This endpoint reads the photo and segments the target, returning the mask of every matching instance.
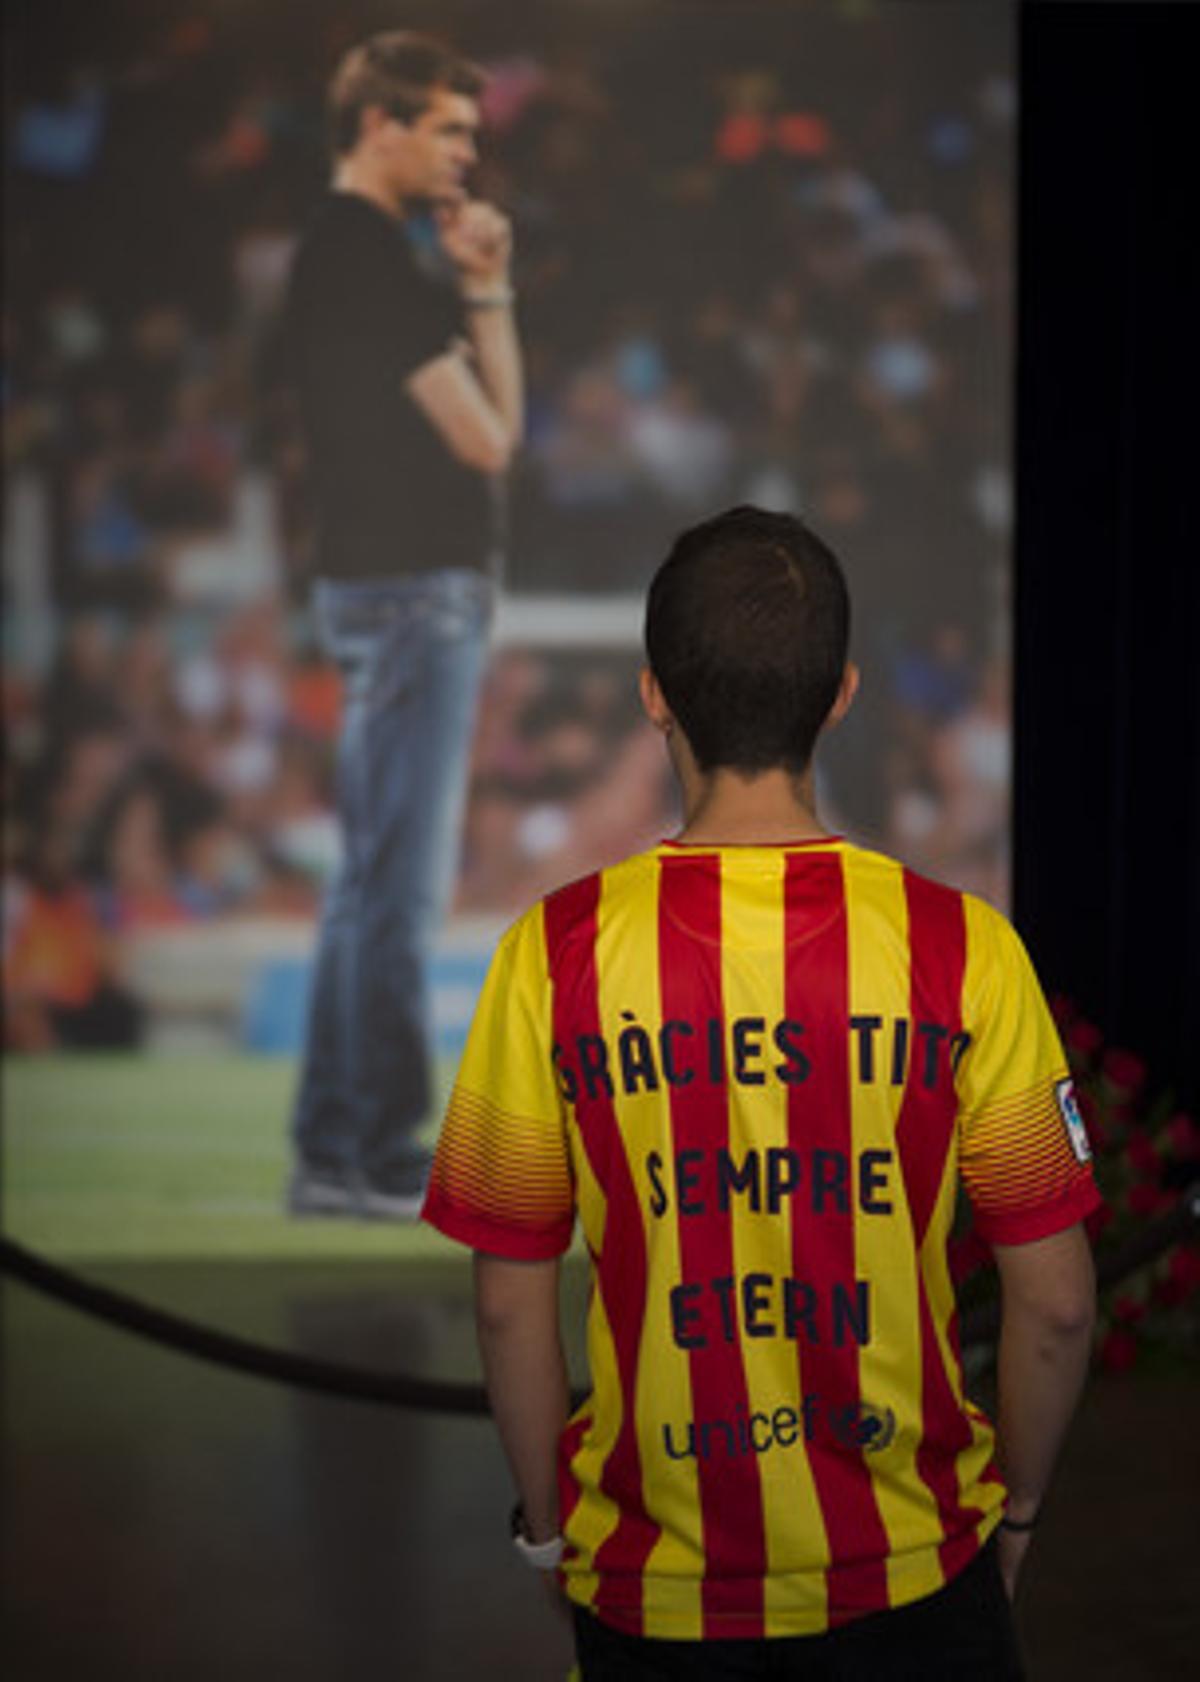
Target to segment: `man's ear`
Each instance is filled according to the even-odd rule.
[[[389,114],[381,104],[368,104],[362,108],[359,118],[358,141],[373,138],[389,119]]]
[[[639,675],[639,690],[642,704],[647,716],[657,729],[665,735],[670,735],[674,725],[674,719],[657,679],[649,666],[643,666]]]
[[[849,711],[859,687],[860,679],[860,669],[852,662],[846,663],[837,694],[825,722],[826,727],[839,723]]]

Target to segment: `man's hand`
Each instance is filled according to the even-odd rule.
[[[507,284],[512,253],[512,232],[510,220],[495,207],[480,200],[465,199],[457,204],[440,206],[437,212],[437,220],[442,248],[458,270],[464,290]]]
[[[464,197],[440,205],[437,215],[442,250],[455,267],[474,355],[473,373],[500,425],[505,458],[484,471],[501,471],[524,435],[524,402],[521,357],[513,306],[514,300],[509,278],[513,241],[510,220],[491,204]]]

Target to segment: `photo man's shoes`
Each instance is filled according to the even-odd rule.
[[[416,1221],[424,1202],[428,1173],[427,1164],[414,1165],[404,1178],[385,1182],[365,1180],[358,1172],[339,1173],[331,1169],[317,1169],[301,1164],[294,1168],[286,1193],[285,1208],[290,1215],[302,1217],[356,1218],[362,1220]]]
[[[360,1214],[361,1190],[348,1176],[329,1171],[321,1171],[301,1165],[294,1169],[286,1191],[285,1208],[287,1213],[294,1216],[335,1217],[353,1217]]]
[[[414,1221],[418,1219],[425,1199],[426,1183],[423,1177],[409,1186],[387,1186],[364,1182],[360,1190],[359,1212],[362,1217],[375,1220]]]

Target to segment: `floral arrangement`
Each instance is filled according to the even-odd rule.
[[[1200,1127],[1194,1117],[1177,1108],[1171,1094],[1149,1095],[1145,1063],[1129,1050],[1105,1046],[1101,1032],[1068,999],[1056,998],[1050,1002],[1071,1067],[1077,1101],[1093,1148],[1096,1178],[1105,1203],[1086,1222],[1099,1264],[1119,1252],[1148,1221],[1176,1207],[1186,1188],[1200,1181]],[[1101,1293],[1096,1349],[1098,1364],[1110,1371],[1129,1371],[1152,1350],[1165,1350],[1194,1359],[1200,1355],[1200,1232],[1193,1232]],[[996,1284],[989,1247],[965,1222],[951,1244],[951,1266],[964,1310],[986,1301],[995,1294]]]

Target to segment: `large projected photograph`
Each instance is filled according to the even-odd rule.
[[[677,532],[735,503],[802,514],[845,563],[862,695],[819,754],[816,795],[826,826],[1006,908],[1008,891],[1011,230],[1016,109],[1012,5],[838,0],[720,4],[670,0],[297,4],[294,0],[80,1],[21,10],[9,21],[4,372],[4,1220],[11,1238],[48,1256],[131,1281],[142,1264],[244,1263],[465,1265],[388,1198],[324,1208],[321,1174],[297,1189],[296,1126],[317,1086],[335,1111],[362,1098],[338,1086],[337,1009],[370,1017],[385,1104],[411,1087],[393,1167],[434,1137],[478,990],[499,934],[543,892],[670,834],[679,821],[661,740],[638,705],[642,598]],[[328,304],[386,220],[330,145],[329,85],[357,41],[396,28],[433,33],[483,74],[465,100],[480,127],[459,137],[454,217],[413,196],[395,229],[395,318],[362,280],[358,308]],[[351,1006],[336,980],[350,942],[371,945],[376,925],[347,910],[347,786],[364,778],[420,814],[386,858],[381,943],[409,916],[418,932]],[[369,754],[345,739],[371,711],[363,649],[384,636],[391,565],[429,632],[387,669],[441,697],[428,721]],[[418,495],[397,485],[355,559],[324,536],[332,459],[371,460],[392,417],[422,459]],[[331,306],[348,345],[382,320],[371,378],[347,386],[311,329]],[[500,432],[453,437],[460,380],[478,382]],[[502,439],[517,365],[525,385],[517,437]],[[448,365],[424,385],[423,331]]]

